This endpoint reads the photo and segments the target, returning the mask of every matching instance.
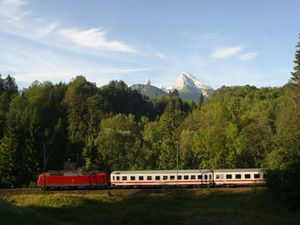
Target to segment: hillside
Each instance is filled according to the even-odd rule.
[[[150,84],[136,84],[131,86],[131,89],[136,90],[141,94],[150,98],[151,99],[155,99],[162,96],[168,96],[168,93],[159,88],[156,87]]]

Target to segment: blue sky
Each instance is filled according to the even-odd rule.
[[[77,75],[82,74],[91,82],[96,82],[99,87],[113,80],[123,80],[129,85],[150,79],[153,85],[165,87],[172,86],[180,74],[185,71],[195,75],[201,82],[216,88],[225,85],[230,85],[281,86],[287,82],[290,77],[300,28],[300,1],[284,0],[266,1],[210,0],[181,0],[112,0],[108,1],[94,0],[0,0],[0,73],[4,75],[10,74],[15,77],[20,87],[26,87],[36,80],[42,81],[49,80],[55,83],[61,81],[68,82]]]

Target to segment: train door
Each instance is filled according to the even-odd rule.
[[[204,178],[205,186],[208,186],[209,184],[209,176],[207,172],[204,172],[204,177],[203,175]]]
[[[214,175],[212,171],[206,171],[202,172],[202,182],[200,182],[204,185],[202,186],[210,186],[214,184]]]

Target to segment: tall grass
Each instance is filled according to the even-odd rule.
[[[272,224],[300,224],[300,215],[299,211],[291,211],[285,206],[283,202],[271,193],[264,190],[253,190],[245,192],[232,191],[221,191],[213,189],[209,190],[188,190],[178,191],[170,190],[166,191],[164,190],[152,192],[146,191],[119,192],[107,192],[99,194],[61,194],[27,195],[13,195],[5,197],[0,206],[0,212],[3,208],[7,211],[11,210],[13,216],[8,216],[4,213],[0,213],[0,217],[1,224],[41,224],[43,223],[36,223],[37,219],[48,222],[42,224],[94,225],[97,224],[153,224],[157,225],[164,224],[212,224],[210,225],[221,224],[265,225]],[[3,223],[1,222],[11,220],[11,223]],[[34,221],[31,223],[25,223],[30,220]]]

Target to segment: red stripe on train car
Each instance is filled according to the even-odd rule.
[[[138,185],[145,184],[157,184],[155,185],[162,184],[160,185],[167,184],[174,184],[193,183],[198,184],[217,183],[240,183],[238,182],[245,183],[252,183],[265,182],[265,180],[263,179],[257,179],[253,180],[182,180],[184,181],[180,180],[176,181],[177,180],[169,181],[129,181],[114,181],[110,183],[113,184],[134,184]]]

